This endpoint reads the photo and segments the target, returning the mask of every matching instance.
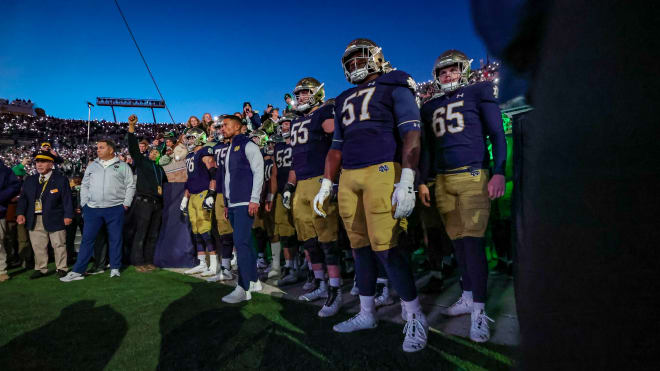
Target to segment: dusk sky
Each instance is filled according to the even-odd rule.
[[[344,77],[340,62],[346,44],[356,37],[370,38],[382,47],[385,57],[398,69],[408,72],[419,82],[429,80],[434,59],[446,49],[458,48],[474,59],[473,68],[479,67],[479,59],[486,59],[485,48],[475,32],[467,1],[294,2],[224,1],[118,1],[141,47],[175,120],[182,123],[191,115],[231,113],[240,110],[244,101],[249,100],[256,110],[262,111],[269,102],[283,108],[283,94],[291,91],[300,77],[313,76],[325,83],[327,97],[334,97],[350,86]],[[6,0],[2,2],[3,19],[0,23],[0,97],[30,99],[55,117],[87,119],[86,101],[95,102],[96,97],[160,98],[112,0],[62,1]],[[137,113],[141,121],[152,122],[151,112],[145,109],[117,108],[118,120],[125,121],[131,112]],[[113,120],[110,107],[94,107],[91,118]],[[166,111],[160,109],[155,115],[159,122],[170,121]]]

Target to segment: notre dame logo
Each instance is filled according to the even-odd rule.
[[[240,148],[240,146],[235,146],[234,148],[234,152],[237,152]]]

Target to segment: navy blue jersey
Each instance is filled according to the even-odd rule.
[[[221,142],[213,146],[214,156],[217,168],[216,175],[216,191],[219,193],[224,193],[224,185],[225,163],[226,156],[228,149],[229,151],[230,144],[229,142],[225,143]]]
[[[292,167],[296,174],[297,181],[323,175],[326,155],[330,147],[332,140],[332,134],[327,134],[323,129],[322,124],[325,120],[334,118],[334,105],[331,100],[319,108],[312,112],[304,116],[294,119],[291,123],[291,134],[290,145],[292,149]]]
[[[270,181],[273,167],[274,166],[274,162],[272,156],[267,157],[269,158],[264,158],[264,183],[267,187],[268,182]]]
[[[493,173],[498,174],[504,174],[506,158],[506,144],[501,115],[497,102],[497,87],[490,82],[482,82],[462,87],[448,94],[433,98],[424,104],[421,111],[425,134],[425,140],[424,157],[433,158],[434,168],[437,173],[443,173],[449,170],[467,166],[478,168],[489,168],[489,153],[487,149],[486,134],[490,137],[493,147],[494,166]]]
[[[274,153],[275,164],[277,168],[277,189],[278,193],[282,193],[285,186],[288,181],[289,172],[291,168],[292,156],[292,150],[291,146],[284,142],[280,142],[275,144]]]
[[[406,72],[396,70],[380,76],[372,81],[364,83],[346,90],[336,98],[335,119],[335,127],[332,148],[342,151],[342,167],[349,169],[358,169],[385,162],[400,161],[399,157],[401,138],[408,132],[414,130],[420,130],[420,115],[414,93],[415,82]]]
[[[187,178],[186,185],[186,189],[192,194],[199,193],[209,188],[210,176],[206,165],[201,158],[208,156],[213,156],[213,147],[203,147],[197,151],[189,153],[186,157]]]

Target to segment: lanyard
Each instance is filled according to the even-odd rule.
[[[162,175],[159,171],[158,172],[155,165],[156,164],[152,162],[152,164],[156,178],[159,187],[160,185],[161,187]]]
[[[43,184],[41,192],[39,197],[40,201],[42,197],[46,187],[49,181],[49,177]]]

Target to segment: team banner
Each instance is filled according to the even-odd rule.
[[[191,234],[189,224],[182,214],[179,208],[184,192],[185,183],[165,183],[163,189],[163,215],[159,238],[156,245],[154,259],[154,264],[160,267],[174,268],[193,267],[196,262],[196,252],[191,239]]]

